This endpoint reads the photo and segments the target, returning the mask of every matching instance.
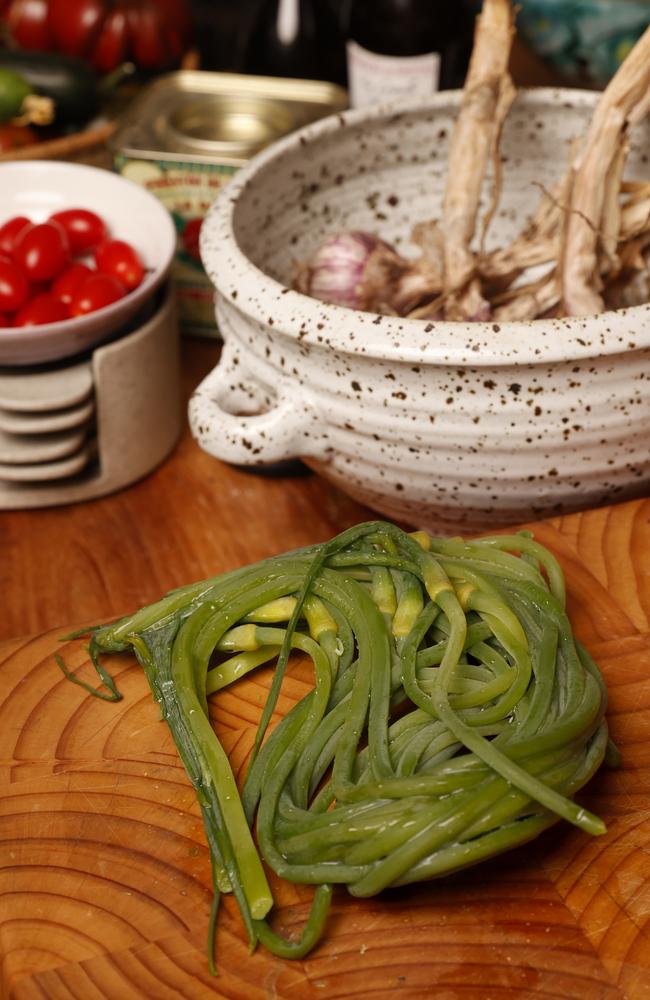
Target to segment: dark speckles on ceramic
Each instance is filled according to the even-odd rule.
[[[410,109],[364,109],[316,123],[270,147],[239,172],[213,206],[202,230],[201,255],[217,290],[217,316],[225,342],[220,364],[197,389],[189,410],[192,431],[202,447],[225,461],[253,465],[299,456],[347,492],[386,515],[436,530],[471,530],[615,500],[642,490],[650,478],[650,306],[582,319],[510,324],[455,324],[382,317],[326,305],[289,289],[295,261],[306,258],[324,235],[350,228],[373,229],[408,253],[411,224],[438,213],[444,183],[448,141],[459,98],[448,91]],[[519,230],[538,201],[540,184],[550,188],[565,165],[571,140],[585,130],[597,94],[540,90],[519,96],[509,116],[501,145],[505,161],[501,212],[493,224],[493,241],[502,243]],[[639,161],[649,131],[634,136],[629,175],[645,176]]]

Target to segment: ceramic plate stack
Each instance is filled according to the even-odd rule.
[[[26,367],[0,366],[0,509],[22,509],[78,502],[105,495],[130,484],[154,468],[169,453],[180,433],[182,417],[179,377],[178,326],[173,295],[168,285],[136,327],[108,343],[95,347],[90,355],[46,365]]]
[[[68,367],[39,371],[7,368],[0,370],[0,484],[14,483],[33,484],[57,482],[80,473],[97,453],[94,424],[95,404],[90,362],[85,361]]]

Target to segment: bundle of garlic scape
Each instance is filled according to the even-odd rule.
[[[623,182],[629,133],[650,111],[650,28],[643,34],[600,97],[587,134],[576,145],[565,174],[551,191],[544,191],[537,211],[511,245],[488,252],[483,251],[486,230],[497,206],[501,182],[498,150],[501,130],[516,92],[508,70],[515,16],[511,0],[485,0],[477,22],[471,60],[450,145],[447,179],[440,219],[418,224],[411,235],[421,254],[409,260],[373,233],[347,232],[326,239],[310,260],[297,266],[294,287],[318,299],[366,311],[425,319],[470,320],[527,320],[548,316],[588,315],[650,300],[650,182]],[[490,161],[494,164],[491,200],[485,216],[479,221],[479,201]],[[542,277],[531,278],[527,272],[544,264]],[[480,223],[479,250],[472,247]]]

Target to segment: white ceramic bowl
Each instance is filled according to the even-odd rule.
[[[169,271],[176,245],[175,227],[167,210],[154,196],[139,186],[110,171],[85,165],[54,161],[17,161],[0,164],[0,224],[15,215],[25,215],[37,222],[45,221],[53,212],[70,207],[80,207],[95,211],[105,220],[114,238],[127,240],[138,250],[146,269],[143,282],[123,299],[87,316],[37,326],[0,330],[0,364],[13,365],[37,364],[75,355],[107,340],[130,323],[149,301]]]
[[[326,233],[358,228],[374,230],[406,251],[412,223],[438,215],[446,174],[448,143],[460,96],[446,91],[417,106],[353,111],[313,124],[262,152],[232,179],[211,208],[202,230],[202,258],[217,291],[217,318],[225,343],[220,363],[198,388],[190,406],[190,425],[201,447],[225,461],[254,465],[297,456],[345,491],[389,517],[439,530],[472,530],[614,501],[648,488],[650,470],[650,305],[583,318],[499,324],[428,322],[362,313],[322,303],[289,289],[294,260],[306,258]],[[501,148],[504,161],[503,194],[491,231],[491,243],[503,244],[517,233],[540,199],[538,183],[550,188],[567,164],[571,140],[584,132],[598,95],[572,90],[539,90],[519,95],[507,119]],[[628,175],[647,178],[648,128],[633,136]]]

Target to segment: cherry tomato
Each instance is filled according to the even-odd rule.
[[[14,326],[21,327],[35,325],[41,325],[68,319],[69,313],[64,303],[50,292],[46,292],[38,294],[28,301],[16,315],[14,319]]]
[[[30,285],[25,275],[16,263],[3,257],[0,261],[0,311],[12,313],[20,309],[28,300],[30,293]]]
[[[95,213],[89,210],[81,208],[71,208],[54,213],[50,217],[50,221],[58,222],[64,229],[68,238],[71,253],[75,255],[82,254],[95,247],[107,238],[107,229],[103,220]]]
[[[134,290],[141,282],[144,275],[144,267],[137,251],[128,243],[122,240],[112,239],[106,241],[98,246],[95,251],[95,260],[98,270],[103,273],[112,275],[120,280],[128,290]]]
[[[98,272],[90,274],[72,297],[70,305],[70,315],[77,317],[99,310],[124,297],[127,291],[124,285],[113,275]]]
[[[14,244],[14,258],[30,280],[34,282],[49,281],[61,272],[69,260],[69,249],[68,238],[62,226],[55,222],[49,221],[24,228],[19,234]]]
[[[69,306],[76,293],[89,276],[94,273],[91,268],[81,262],[73,262],[60,273],[54,280],[51,286],[52,293],[67,305]]]
[[[18,235],[25,226],[32,224],[30,219],[25,216],[15,216],[6,221],[0,228],[0,252],[12,256],[15,242]]]
[[[182,233],[182,241],[185,251],[195,260],[200,261],[200,249],[199,247],[200,233],[203,221],[202,217],[188,219]]]
[[[11,327],[11,322],[8,316],[0,313],[0,329],[7,328]]]

